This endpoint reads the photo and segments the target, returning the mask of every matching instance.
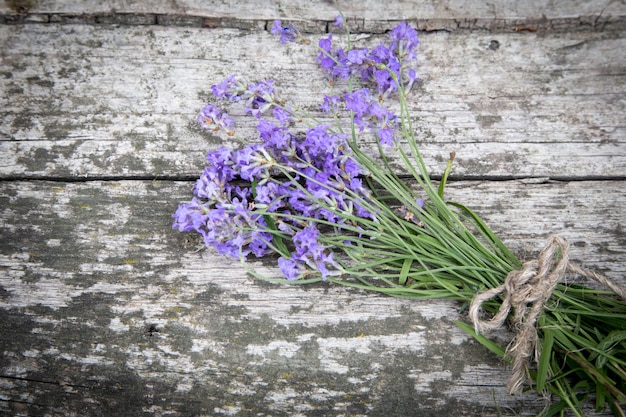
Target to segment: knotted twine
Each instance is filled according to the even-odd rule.
[[[478,294],[470,304],[469,315],[477,333],[493,330],[500,328],[508,317],[510,310],[515,309],[512,322],[518,332],[505,353],[514,359],[512,373],[506,388],[510,394],[519,394],[522,390],[530,357],[536,347],[537,337],[536,322],[556,286],[564,277],[567,270],[608,287],[626,301],[626,290],[606,277],[569,262],[569,243],[563,238],[551,235],[540,253],[538,259],[524,263],[522,269],[513,271],[508,274],[503,284]],[[505,293],[504,299],[497,313],[489,320],[480,320],[479,313],[483,303],[501,294]]]

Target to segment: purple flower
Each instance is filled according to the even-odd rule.
[[[331,76],[340,78],[347,79],[351,76],[351,70],[346,54],[342,48],[337,48],[335,51],[335,59],[337,63],[332,69]]]
[[[215,97],[219,99],[224,99],[236,101],[238,100],[240,95],[245,91],[245,85],[237,81],[235,76],[236,75],[232,74],[219,84],[215,84],[211,86],[212,92]]]
[[[341,98],[338,96],[324,96],[323,103],[320,107],[322,111],[326,113],[330,113],[334,114],[338,112],[340,101],[341,103]]]
[[[232,129],[234,123],[227,113],[223,112],[213,104],[207,104],[197,116],[197,121],[203,129],[215,131],[221,129],[225,130],[228,135],[233,135],[234,133]]]
[[[256,186],[256,191],[255,202],[262,204],[270,205],[269,206],[267,211],[274,212],[285,206],[283,200],[279,198],[289,191],[286,188],[272,181],[268,181],[267,183],[260,185]]]
[[[296,27],[292,24],[288,24],[287,26],[283,26],[281,20],[275,20],[271,29],[271,33],[274,35],[280,35],[280,43],[284,44],[288,42],[295,42],[299,36],[299,32]]]
[[[350,64],[356,65],[360,65],[364,63],[367,59],[368,53],[368,49],[356,49],[354,50],[350,50],[347,55],[347,59]]]
[[[356,116],[360,117],[364,115],[369,109],[371,100],[369,90],[365,88],[363,88],[351,93],[344,94],[344,98],[346,103],[346,109],[354,112]]]
[[[259,119],[260,115],[272,107],[275,101],[273,80],[267,80],[265,81],[260,81],[255,84],[250,84],[247,89],[246,94],[247,99],[245,109],[245,114],[250,114]]]
[[[281,269],[288,279],[296,279],[292,278],[298,270],[298,263],[302,262],[320,273],[323,281],[330,273],[328,266],[336,266],[332,252],[327,253],[325,248],[318,242],[319,231],[312,225],[303,228],[292,237],[296,248],[291,259],[282,261]]]
[[[282,151],[288,154],[294,151],[291,147],[293,142],[292,137],[285,126],[277,126],[270,121],[264,119],[260,119],[256,129],[267,148],[274,151],[274,155],[281,155]]]
[[[236,173],[233,169],[234,161],[234,152],[230,149],[223,146],[215,150],[208,152],[206,159],[209,164],[212,168],[211,172],[215,174],[214,176],[218,182],[222,185],[235,178]]]
[[[419,81],[419,77],[418,79],[416,72],[414,71],[416,70],[410,69],[407,74],[409,79],[406,87],[406,91],[409,91],[412,87],[415,81]]]
[[[387,70],[375,70],[374,73],[374,80],[378,88],[379,93],[384,93],[392,91],[396,89],[396,86],[394,81]]]
[[[248,246],[253,254],[258,258],[262,257],[267,253],[268,247],[266,242],[268,242],[272,240],[271,234],[267,233],[256,233],[253,237]]]
[[[220,199],[223,192],[223,184],[219,181],[219,177],[214,167],[206,167],[194,187],[194,194],[201,198],[209,200],[209,202],[214,202]]]
[[[334,25],[340,28],[343,28],[344,26],[344,20],[342,16],[341,15],[337,15],[335,19]]]
[[[318,43],[318,45],[322,52],[323,52],[327,53],[322,56],[331,55],[332,51],[332,33],[329,33],[328,37],[326,38],[322,38]]]
[[[416,31],[404,22],[393,29],[390,35],[391,40],[390,45],[379,45],[372,50],[364,49],[354,49],[347,52],[340,48],[332,50],[332,35],[320,40],[318,45],[320,50],[317,59],[323,69],[327,71],[331,79],[355,77],[361,81],[362,85],[373,83],[377,85],[378,92],[385,97],[397,90],[397,86],[391,75],[393,73],[399,80],[401,71],[409,61],[414,60],[416,56],[415,50],[419,42]],[[407,90],[411,86],[416,77],[414,71],[408,75]]]
[[[287,126],[292,119],[292,118],[291,114],[286,110],[283,108],[279,107],[275,107],[273,110],[273,114],[277,121],[283,126]]]
[[[304,216],[311,217],[314,210],[306,194],[301,189],[296,189],[289,193],[288,202],[290,207],[292,208],[293,212],[298,213]]]
[[[300,276],[301,272],[301,262],[297,262],[291,259],[287,259],[281,256],[278,260],[278,265],[284,275],[285,275],[286,279],[291,281],[296,280]]]
[[[336,137],[329,134],[327,125],[321,124],[313,128],[307,130],[305,139],[302,144],[302,148],[305,149],[312,158],[323,157],[330,154],[331,156],[337,148],[336,145]]]
[[[262,215],[256,214],[249,209],[246,197],[250,190],[238,189],[237,192],[242,198],[233,198],[231,203],[220,203],[207,213],[206,222],[202,232],[206,246],[212,246],[221,254],[237,258],[241,256],[245,257],[251,253],[258,257],[267,253],[267,242],[271,242],[273,236],[266,232],[267,226]]]
[[[173,224],[173,228],[177,228],[180,232],[188,232],[194,230],[199,233],[202,233],[210,211],[201,201],[194,197],[191,202],[180,205],[173,216],[174,220]]]
[[[364,173],[359,165],[354,158],[348,157],[343,164],[342,170],[347,174],[347,178],[350,179],[355,178],[359,175]]]
[[[392,30],[390,36],[393,41],[392,43],[393,47],[396,51],[396,56],[400,59],[405,59],[410,60],[415,59],[415,49],[419,43],[417,31],[404,22],[402,22]]]
[[[377,63],[381,63],[388,62],[393,56],[393,51],[385,45],[381,44],[372,50],[371,55],[372,59]]]
[[[351,178],[349,184],[349,188],[353,191],[359,194],[365,194],[366,190],[363,188],[363,184],[362,179],[358,178]]]
[[[335,157],[332,155],[327,155],[327,157],[323,159],[322,172],[326,175],[334,177],[333,181],[329,181],[328,185],[338,188],[342,187],[338,178],[342,175],[341,158],[340,154]]]
[[[367,209],[358,204],[355,204],[355,211],[357,216],[364,218],[368,218],[374,221],[376,221],[376,214],[371,212]]]
[[[321,39],[318,43],[320,51],[316,59],[320,64],[322,68],[332,73],[332,69],[335,67],[336,63],[332,56],[332,33],[329,33],[328,37]]]
[[[347,140],[349,134],[335,132],[324,123],[299,124],[298,107],[278,96],[271,80],[249,83],[232,75],[210,88],[217,99],[241,101],[245,114],[257,118],[258,143],[235,150],[222,147],[207,154],[208,165],[195,183],[193,201],[180,205],[174,216],[173,227],[183,231],[196,231],[204,237],[205,244],[228,256],[262,256],[278,246],[271,244],[277,233],[281,235],[291,254],[281,251],[278,265],[287,280],[303,279],[313,272],[324,280],[342,268],[334,259],[333,247],[324,245],[325,238],[317,228],[318,224],[330,224],[336,233],[359,229],[355,217],[376,220],[377,210],[372,202],[372,194],[362,178],[368,174],[359,164]],[[396,79],[410,88],[418,76],[406,64],[416,56],[414,51],[418,43],[417,32],[407,25],[400,25],[392,31],[387,44],[370,49],[343,49],[334,47],[332,33],[320,40],[317,60],[332,82],[340,78],[351,78],[351,92],[346,94],[325,96],[321,109],[326,120],[344,108],[352,113],[354,122],[361,131],[367,130],[377,137],[382,146],[392,146],[398,134],[398,117],[382,104],[387,95],[397,91]],[[233,123],[228,114],[211,104],[204,107],[198,116],[198,122],[205,128],[232,131]],[[304,40],[295,26],[276,20],[270,31],[284,43]],[[404,202],[416,214],[424,202]],[[339,16],[334,23],[341,27],[344,22]],[[269,219],[273,219],[270,231],[268,225]]]
[[[235,152],[235,162],[239,169],[239,174],[242,179],[249,181],[260,180],[265,177],[267,177],[267,168],[270,163],[264,156],[262,145],[254,144],[256,145],[250,145],[242,149]]]
[[[297,232],[293,237],[293,241],[296,246],[296,256],[300,258],[304,257],[308,254],[319,257],[324,248],[320,246],[317,241],[319,233],[315,226],[308,226]]]
[[[377,135],[380,141],[380,145],[391,147],[394,143],[394,133],[393,129],[388,128],[378,129]]]

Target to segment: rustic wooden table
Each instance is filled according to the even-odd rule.
[[[197,239],[171,229],[171,216],[180,202],[188,200],[207,151],[228,143],[197,128],[194,117],[209,96],[210,85],[235,72],[252,79],[273,78],[285,94],[313,108],[328,85],[313,61],[315,52],[305,45],[279,45],[268,29],[275,18],[293,21],[315,41],[332,26],[336,12],[329,1],[131,1],[7,0],[0,8],[0,414],[52,416],[198,416],[202,415],[307,416],[535,415],[550,401],[532,393],[509,397],[504,388],[510,369],[455,326],[454,320],[465,319],[463,306],[452,302],[403,300],[326,285],[303,287],[272,285],[250,278],[238,263],[198,247]],[[626,4],[616,1],[539,2],[506,0],[495,4],[476,0],[407,2],[366,0],[343,5],[359,43],[376,45],[398,21],[406,20],[420,28],[419,83],[410,103],[423,153],[432,172],[441,174],[450,151],[458,154],[448,194],[477,210],[521,258],[534,257],[548,235],[556,232],[572,242],[574,259],[625,284],[626,158]],[[512,336],[504,330],[494,335],[504,346]],[[253,125],[243,125],[239,134],[251,136]],[[272,273],[271,265],[258,263],[254,267]]]

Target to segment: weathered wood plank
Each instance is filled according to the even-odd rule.
[[[328,84],[311,61],[316,52],[299,45],[280,46],[266,31],[273,18],[296,21],[314,39],[332,27],[336,13],[331,2],[303,2],[298,0],[205,2],[196,0],[79,2],[14,0],[0,5],[0,35],[0,247],[0,415],[303,415],[534,415],[547,403],[533,394],[511,397],[503,390],[509,369],[455,327],[454,320],[465,318],[462,305],[438,301],[416,302],[323,285],[305,287],[275,286],[249,278],[237,262],[198,248],[195,238],[171,230],[171,215],[179,201],[190,199],[191,182],[140,180],[162,177],[178,179],[198,176],[206,151],[233,141],[200,132],[192,123],[212,84],[234,71],[251,79],[273,77],[285,94],[314,110]],[[571,240],[574,259],[625,284],[624,241],[626,157],[624,118],[626,108],[625,3],[612,1],[550,2],[544,5],[511,1],[489,4],[474,1],[382,2],[353,2],[345,9],[362,46],[377,44],[398,20],[409,20],[421,29],[419,84],[409,105],[431,171],[441,173],[449,151],[457,151],[456,177],[498,179],[521,177],[603,179],[590,181],[460,181],[451,183],[447,194],[475,208],[522,258],[534,257],[548,234],[557,233]],[[238,131],[242,137],[253,137],[253,123],[243,122]],[[271,262],[256,262],[255,269],[276,274]],[[503,330],[494,335],[504,346],[512,335]],[[363,138],[363,147],[372,150],[372,140]],[[25,3],[33,3],[29,10],[16,10]]]
[[[433,415],[517,415],[535,415],[546,402],[531,394],[511,398],[503,389],[509,369],[456,328],[453,321],[463,317],[460,304],[439,301],[415,302],[324,285],[302,287],[271,285],[249,278],[238,264],[209,250],[196,252],[197,241],[171,229],[171,215],[178,202],[189,198],[191,182],[148,181],[93,181],[78,183],[35,181],[0,182],[0,339],[0,412],[21,415],[221,415]],[[527,183],[515,182],[452,182],[447,195],[477,209],[512,248],[525,257],[533,256],[549,233],[558,233],[572,241],[572,257],[624,284],[624,232],[626,192],[621,181]],[[268,273],[276,272],[272,265],[257,262],[254,266]],[[503,331],[494,335],[505,344],[510,335]]]
[[[6,178],[37,177],[193,176],[199,172],[206,151],[228,141],[199,131],[192,120],[209,96],[209,86],[233,72],[250,79],[274,78],[286,96],[314,110],[328,90],[325,78],[313,63],[315,53],[308,47],[295,45],[281,46],[266,32],[189,28],[26,25],[22,26],[1,26],[0,101],[0,175]],[[422,79],[410,102],[418,137],[424,139],[423,152],[432,171],[439,174],[450,150],[458,153],[455,175],[470,177],[551,177],[555,178],[624,177],[626,173],[626,135],[622,119],[626,109],[625,38],[622,32],[554,34],[546,37],[527,33],[503,34],[422,34],[419,73]],[[239,135],[254,140],[253,123],[248,120],[238,130]],[[378,44],[382,36],[360,36],[362,45]],[[372,138],[365,137],[364,146],[372,150]]]
[[[105,2],[41,1],[23,1],[13,0],[0,5],[0,16],[7,22],[39,22],[151,24],[220,27],[257,28],[265,26],[272,19],[286,19],[301,22],[305,29],[315,31],[323,29],[333,22],[337,12],[333,2],[306,2],[295,0],[285,0],[269,2],[259,0],[251,1],[233,0],[226,2],[211,2],[192,0],[171,2],[155,1],[109,1]],[[619,27],[623,28],[626,8],[622,2],[578,0],[574,1],[541,3],[509,0],[495,3],[487,3],[476,0],[452,1],[421,1],[417,2],[391,1],[382,4],[374,0],[341,3],[345,16],[354,22],[355,30],[374,32],[386,31],[389,21],[415,21],[422,30],[436,30],[481,29],[502,31],[531,30],[593,30]]]

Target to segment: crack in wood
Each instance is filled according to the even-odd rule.
[[[213,17],[184,14],[120,13],[81,13],[77,14],[61,13],[30,13],[26,11],[21,13],[0,13],[0,24],[71,24],[149,26],[195,27],[213,29],[263,30],[268,31],[272,24],[272,20],[256,19]],[[421,32],[489,31],[495,33],[532,32],[568,32],[622,30],[626,29],[626,16],[604,17],[601,13],[596,15],[556,18],[502,18],[460,19],[456,18],[438,19],[408,19],[408,21],[414,23]],[[371,21],[350,19],[352,33],[384,33],[401,20],[383,20]],[[334,21],[322,20],[310,20],[299,29],[306,34],[320,34],[337,31],[333,26]]]

